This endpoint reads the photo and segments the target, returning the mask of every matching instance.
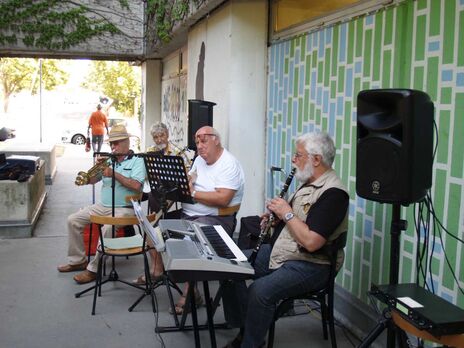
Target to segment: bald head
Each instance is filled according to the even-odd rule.
[[[208,126],[204,126],[197,130],[195,137],[195,142],[197,147],[198,155],[204,159],[208,165],[214,164],[221,155],[223,150],[219,133],[212,127]]]

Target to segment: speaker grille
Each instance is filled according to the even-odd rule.
[[[400,171],[401,167],[400,159],[401,153],[401,144],[393,139],[385,137],[370,137],[362,139],[358,143],[356,191],[360,197],[381,202],[390,203],[395,202],[400,199],[398,187],[401,183],[400,179],[401,175]]]

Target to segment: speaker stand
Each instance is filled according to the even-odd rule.
[[[407,228],[407,221],[401,219],[401,205],[398,203],[393,203],[392,208],[392,214],[390,236],[391,234],[389,281],[390,285],[398,284],[399,262],[400,240],[401,231],[406,230]],[[395,348],[395,343],[398,333],[399,345],[401,347],[407,347],[406,342],[406,334],[395,326],[391,317],[390,309],[386,308],[382,313],[382,317],[378,320],[378,324],[371,330],[358,347],[359,348],[365,348],[370,346],[380,335],[387,328],[387,348]]]

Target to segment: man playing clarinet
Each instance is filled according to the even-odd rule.
[[[225,284],[224,311],[226,319],[231,326],[241,328],[237,337],[225,347],[262,347],[269,327],[273,320],[276,304],[282,299],[322,288],[327,283],[329,271],[329,261],[326,255],[318,252],[324,245],[334,240],[342,233],[347,230],[349,197],[346,189],[332,167],[336,151],[333,141],[327,133],[309,133],[296,138],[296,151],[292,159],[293,168],[296,168],[295,178],[301,183],[288,202],[279,196],[271,200],[267,207],[277,222],[284,225],[280,234],[273,246],[265,244],[260,247],[254,260],[255,277],[253,282],[247,289],[245,281],[229,282]],[[265,226],[270,215],[264,215],[261,225]],[[244,252],[250,256],[253,252],[249,250]]]

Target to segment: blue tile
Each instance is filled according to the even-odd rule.
[[[320,37],[319,38],[318,53],[318,57],[323,59],[325,51],[324,49],[325,39],[324,41],[325,36],[325,32],[326,31],[322,30],[318,33]]]
[[[370,16],[366,16],[365,23],[366,21],[366,25],[370,25],[373,24],[373,17],[374,19],[373,15],[368,15]]]
[[[285,99],[288,95],[288,76],[285,76],[284,78],[283,93]]]
[[[327,113],[328,112],[329,96],[329,92],[328,90],[324,90],[323,93],[322,111],[323,113]]]
[[[335,136],[335,105],[334,103],[330,103],[330,111],[328,117],[328,131],[327,131],[332,138],[336,137]]]
[[[456,76],[456,85],[459,87],[464,87],[464,73],[457,73]]]
[[[333,27],[330,27],[325,30],[326,31],[325,44],[331,44],[332,42],[332,37]]]
[[[354,204],[350,204],[349,207],[349,216],[354,218],[355,214],[355,206]]]
[[[317,94],[316,98],[316,102],[317,106],[319,106],[320,108],[322,101],[322,87],[317,87],[317,90],[316,94]]]
[[[442,81],[444,82],[448,81],[448,82],[453,80],[453,71],[451,70],[443,70],[442,73]]]
[[[452,296],[447,293],[443,291],[440,292],[440,297],[449,302],[452,303],[454,302],[454,298]]]
[[[440,239],[438,237],[433,244],[433,251],[434,255],[442,255],[443,251]]]
[[[464,0],[460,0],[460,5],[464,6]]]
[[[367,239],[371,240],[372,239],[373,231],[372,226],[372,222],[369,220],[365,220],[364,223],[364,235]]]
[[[365,203],[365,199],[362,198],[358,196],[356,196],[356,206],[359,208],[364,209]]]
[[[342,116],[343,114],[343,104],[344,98],[340,96],[341,97],[337,97],[337,116]]]
[[[353,91],[353,72],[352,68],[348,68],[347,70],[346,68],[345,89],[345,95],[348,97],[352,97]]]
[[[356,122],[357,120],[357,113],[355,109],[352,113],[352,121]]]
[[[316,76],[317,78],[316,72],[314,69],[313,72],[311,74],[311,79],[310,84],[311,94],[310,96],[312,101],[315,101],[316,97]]]
[[[362,62],[358,61],[359,62],[355,62],[355,73],[358,74],[362,72]]]
[[[432,41],[434,42],[429,42],[428,46],[428,50],[429,52],[438,51],[440,48],[440,42],[436,41]]]
[[[312,49],[312,34],[310,34],[306,36],[306,53],[310,53]]]

